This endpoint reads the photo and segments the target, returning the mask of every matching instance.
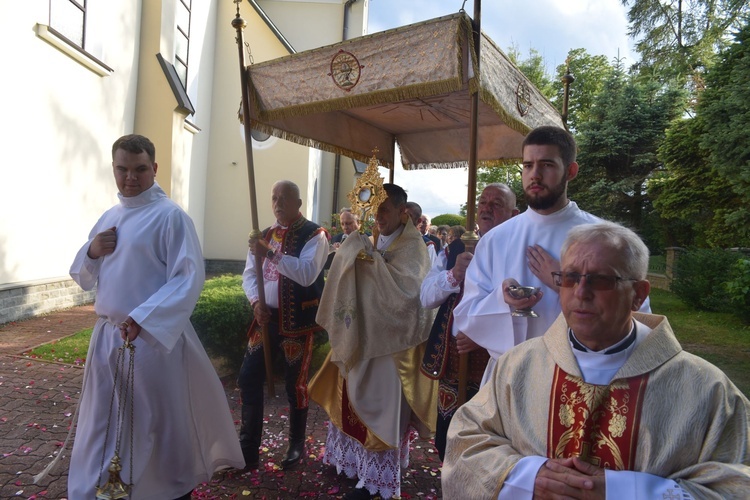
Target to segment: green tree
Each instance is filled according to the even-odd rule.
[[[664,132],[668,125],[680,113],[681,92],[654,82],[643,82],[627,76],[617,67],[605,84],[603,89],[595,98],[588,120],[580,124],[578,137],[580,170],[577,179],[570,185],[570,194],[584,209],[602,217],[627,224],[639,231],[647,239],[653,240],[653,235],[645,235],[646,229],[651,229],[645,216],[651,213],[650,201],[646,195],[646,180],[660,165],[657,156],[657,149],[664,136]],[[652,248],[658,242],[650,241]]]
[[[711,246],[712,235],[717,232],[715,216],[724,201],[724,195],[726,191],[725,182],[717,171],[712,168],[708,160],[708,152],[699,145],[704,126],[700,117],[686,119],[680,119],[673,122],[667,131],[665,139],[659,147],[658,155],[663,164],[663,170],[656,172],[648,184],[648,193],[653,202],[654,207],[663,222],[662,228],[667,246],[698,247]]]
[[[709,161],[724,179],[725,195],[736,198],[736,204],[724,207],[722,214],[726,226],[733,229],[733,241],[735,245],[750,246],[750,143],[750,79],[750,21],[746,20],[745,25],[736,33],[734,42],[720,54],[719,62],[706,74],[706,89],[701,96],[697,110],[705,125],[705,129],[701,139],[701,146],[708,151]]]
[[[444,225],[450,226],[459,225],[465,226],[466,222],[465,215],[447,214],[441,214],[431,219],[432,224],[437,226]]]
[[[654,68],[654,74],[670,79],[675,78],[682,83],[691,75],[699,74],[709,66],[715,53],[724,46],[727,33],[739,28],[742,18],[750,12],[750,4],[745,0],[621,0],[622,5],[628,7],[629,35],[636,40],[636,48],[642,59],[638,66]]]
[[[578,130],[580,123],[589,119],[591,108],[596,97],[603,89],[605,83],[614,70],[603,55],[592,56],[582,48],[569,50],[566,64],[559,65],[556,70],[556,82],[561,82],[556,87],[556,94],[555,102],[562,103],[564,89],[561,81],[568,67],[575,80],[570,87],[568,117],[567,123],[570,130],[574,132]]]
[[[521,165],[508,163],[497,166],[479,168],[477,172],[477,180],[476,195],[477,199],[487,185],[493,183],[503,183],[509,186],[516,195],[517,199],[517,206],[521,212],[526,209],[526,204],[523,198],[523,190],[521,176]],[[466,203],[462,204],[459,212],[461,216],[466,217],[467,213],[467,208]]]
[[[507,50],[507,56],[548,100],[553,101],[556,97],[556,89],[546,70],[544,58],[536,49],[530,47],[527,59],[522,59],[518,46],[514,44]]]

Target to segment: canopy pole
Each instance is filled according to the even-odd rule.
[[[461,238],[465,246],[465,250],[473,254],[478,240],[478,236],[475,231],[476,190],[477,186],[477,161],[479,84],[476,91],[471,95],[470,120],[470,133],[469,137],[470,143],[468,169],[467,210],[467,230]],[[477,62],[474,71],[474,78],[479,81],[481,53],[481,0],[474,0],[474,15],[472,23],[472,33]],[[464,353],[459,355],[459,367],[458,406],[463,405],[467,399],[468,367],[468,354]]]
[[[389,182],[393,184],[394,183],[395,171],[395,157],[396,145],[396,141],[395,134],[392,138],[392,146],[391,150],[394,152],[391,158],[391,167],[389,170]]]
[[[252,229],[249,235],[249,239],[258,239],[262,237],[259,226],[252,146],[252,132],[249,103],[249,88],[251,84],[245,64],[245,44],[243,34],[246,23],[240,16],[240,0],[233,0],[236,5],[236,15],[231,24],[237,32],[236,40],[238,47],[242,93],[243,122],[250,198],[251,219]],[[268,393],[269,397],[275,397],[272,358],[267,324],[261,328]],[[264,257],[255,252],[254,256],[255,260],[256,282],[258,286],[258,300],[262,308],[266,309],[266,304],[262,266]]]

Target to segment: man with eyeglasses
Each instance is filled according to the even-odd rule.
[[[682,349],[666,317],[636,312],[648,296],[650,285],[646,278],[649,252],[635,232],[613,223],[604,222],[572,228],[562,248],[561,271],[552,273],[559,288],[562,313],[542,337],[533,339],[510,350],[500,358],[489,382],[455,414],[449,431],[446,457],[442,471],[443,498],[529,499],[533,498],[746,498],[750,488],[750,403],[720,369]]]
[[[475,256],[466,272],[463,300],[454,309],[455,327],[491,354],[485,373],[485,382],[489,375],[496,359],[511,348],[528,339],[541,336],[560,313],[557,289],[550,272],[559,270],[559,250],[569,230],[577,225],[597,222],[602,220],[582,210],[567,197],[567,183],[577,177],[576,144],[572,135],[561,127],[543,126],[532,130],[524,140],[522,147],[523,166],[522,180],[527,210],[490,231],[478,243]],[[512,298],[508,292],[509,285],[536,286],[541,290],[530,298],[520,299]],[[531,307],[539,317],[513,317],[513,310]]]

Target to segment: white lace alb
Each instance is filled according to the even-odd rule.
[[[400,448],[379,452],[366,450],[359,442],[341,431],[334,425],[329,422],[323,463],[335,466],[339,474],[343,471],[349,479],[357,477],[359,480],[355,488],[365,488],[372,494],[378,493],[383,499],[395,497],[400,497],[401,469],[407,467],[409,463],[409,451],[411,443],[416,437],[416,432],[412,427],[408,427],[400,442]]]

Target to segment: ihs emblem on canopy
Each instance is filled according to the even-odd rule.
[[[344,91],[349,91],[356,86],[360,78],[361,70],[364,66],[360,65],[358,59],[352,54],[341,49],[332,59],[330,66],[331,72],[327,75],[331,76],[335,84]]]
[[[517,108],[521,116],[525,116],[529,111],[532,105],[531,98],[531,89],[525,81],[521,81],[518,85],[516,91],[516,100]]]

